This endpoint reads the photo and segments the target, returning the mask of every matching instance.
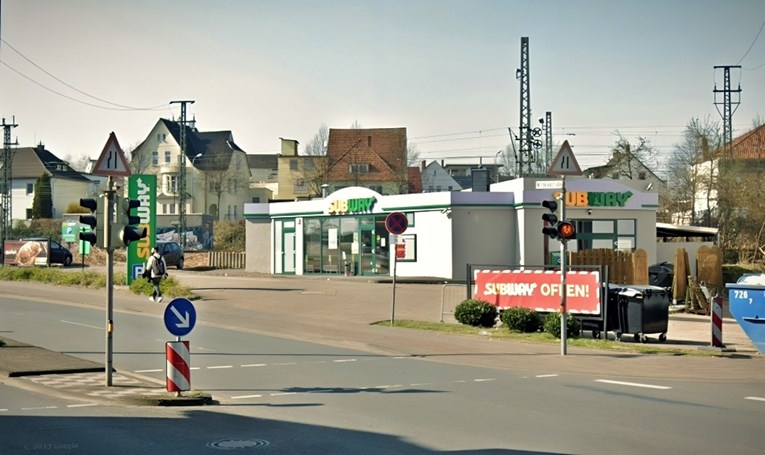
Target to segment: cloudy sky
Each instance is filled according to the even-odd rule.
[[[685,125],[694,117],[721,120],[712,95],[715,84],[722,89],[722,73],[714,65],[742,65],[732,73],[734,88],[741,87],[741,102],[734,116],[734,136],[751,129],[754,118],[765,118],[765,30],[765,2],[758,0],[527,1],[451,0],[286,0],[274,1],[252,0],[2,0],[0,22],[0,116],[19,125],[12,133],[22,147],[42,143],[58,157],[98,156],[113,130],[125,150],[141,142],[159,118],[177,118],[181,110],[171,100],[194,100],[188,111],[201,131],[232,130],[236,142],[248,153],[277,153],[281,136],[308,143],[323,122],[331,128],[348,128],[355,122],[365,128],[404,127],[425,160],[467,156],[491,160],[511,142],[507,127],[519,130],[519,84],[514,74],[520,65],[520,37],[529,36],[531,101],[534,120],[551,110],[555,142],[568,139],[582,168],[605,163],[617,131],[627,138],[647,137],[663,156],[669,156]]]

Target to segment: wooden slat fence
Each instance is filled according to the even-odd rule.
[[[649,284],[647,257],[645,250],[639,249],[634,252],[627,252],[608,249],[593,249],[569,253],[569,262],[571,266],[582,265],[608,265],[608,283],[626,284],[645,285]]]
[[[208,265],[211,267],[225,269],[244,269],[246,264],[246,252],[218,252],[210,251],[208,254]]]

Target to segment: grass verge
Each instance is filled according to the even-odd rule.
[[[393,327],[398,328],[435,331],[442,333],[482,337],[520,342],[542,344],[560,344],[560,340],[546,332],[528,333],[513,332],[505,328],[487,328],[475,327],[459,324],[405,320],[394,321]],[[655,345],[626,343],[609,340],[586,338],[570,338],[566,339],[568,346],[602,350],[614,352],[626,352],[673,356],[690,356],[717,357],[722,355],[715,351],[662,347]],[[390,326],[390,320],[376,322],[372,325]]]

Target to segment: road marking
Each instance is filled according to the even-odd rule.
[[[96,403],[87,403],[85,404],[77,404],[67,405],[68,408],[74,408],[87,407],[98,406],[98,404]]]
[[[48,409],[57,409],[57,406],[44,406],[40,407],[37,407],[21,408],[22,411],[41,410]]]
[[[646,388],[665,390],[671,389],[671,387],[637,383],[616,381],[600,379],[594,381],[608,384],[621,385],[637,387]]]
[[[749,396],[750,397],[745,397],[746,400],[761,401],[765,401],[765,398],[761,397]]]
[[[148,369],[144,370],[136,370],[133,372],[138,373],[147,373],[160,372],[165,371],[162,369]]]
[[[290,362],[286,363],[275,363],[272,365],[277,366],[282,366],[297,365],[297,363],[295,362]]]
[[[480,379],[474,379],[474,382],[487,382],[494,381],[497,379],[491,378],[482,379],[478,378]]]
[[[70,324],[86,327],[100,330],[104,328],[103,327],[99,327],[86,324],[69,321],[64,320],[60,320],[60,322]]]
[[[208,369],[226,369],[233,368],[233,365],[225,365],[223,366],[211,366],[205,367]]]
[[[253,394],[255,395],[251,395],[233,396],[230,398],[235,399],[241,399],[256,398],[260,398],[263,396],[259,394]]]
[[[208,351],[213,352],[217,352],[213,349],[206,348],[202,347],[198,347],[198,346],[194,348],[197,350]]]
[[[270,396],[281,396],[292,395],[296,395],[296,392],[282,392],[280,393],[271,393]]]
[[[559,375],[557,374],[547,374],[543,375],[537,375],[534,377],[538,378],[541,378],[556,377]]]
[[[8,409],[6,408],[2,408],[1,410],[0,408],[0,412],[8,412]]]
[[[250,367],[257,367],[266,366],[266,364],[244,364],[242,365],[239,366],[245,368]]]
[[[331,362],[337,363],[354,362],[358,361],[356,360],[358,359],[336,359],[338,360],[334,360]]]
[[[190,367],[190,370],[199,370],[202,368],[200,367]],[[161,369],[160,371],[162,371]]]

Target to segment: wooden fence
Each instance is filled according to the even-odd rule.
[[[246,264],[246,252],[218,252],[210,251],[208,254],[208,266],[223,269],[244,269]]]
[[[571,266],[582,265],[599,265],[608,266],[608,278],[608,283],[643,285],[649,284],[647,257],[645,250],[639,249],[634,252],[629,252],[617,251],[609,249],[593,249],[569,253],[569,262]],[[602,279],[606,279],[605,275]]]

